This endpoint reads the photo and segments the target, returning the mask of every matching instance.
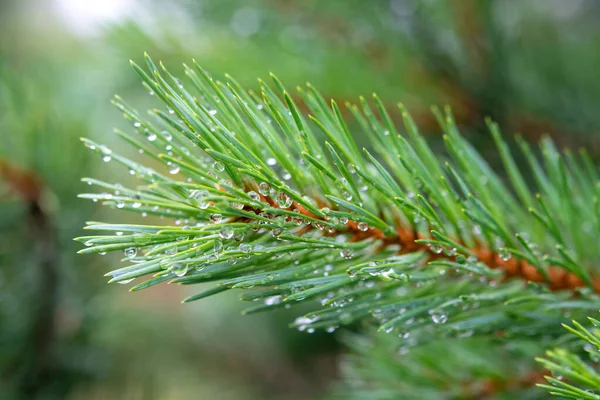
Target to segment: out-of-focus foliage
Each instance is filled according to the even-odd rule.
[[[369,337],[345,334],[341,339],[351,348],[351,353],[342,361],[341,369],[345,384],[339,388],[340,396],[345,399],[368,400],[417,399],[517,399],[529,400],[547,398],[546,394],[535,388],[534,384],[539,378],[541,374],[535,372],[533,357],[543,351],[543,347],[532,341],[514,340],[507,342],[500,338],[445,338],[431,343],[424,347],[410,348],[416,339],[406,332],[397,335],[373,332]],[[428,384],[423,384],[424,376]]]

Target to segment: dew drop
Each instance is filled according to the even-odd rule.
[[[176,264],[172,264],[169,268],[169,272],[170,271],[179,277],[184,276],[188,271],[188,266],[187,264],[179,263],[174,263]]]
[[[219,223],[221,222],[223,218],[221,214],[218,213],[214,213],[210,215],[210,221],[213,223]]]
[[[364,222],[359,222],[358,225],[358,229],[363,232],[367,231],[369,228],[368,224]]]
[[[219,172],[221,172],[225,169],[223,164],[217,161],[213,165],[213,169],[214,169]]]
[[[236,209],[240,210],[244,208],[244,204],[242,203],[232,202],[230,203],[231,207],[232,207]]]
[[[283,230],[279,228],[274,228],[276,229],[272,229],[271,233],[273,237],[279,237],[283,232]]]
[[[129,279],[118,281],[119,284],[127,284],[133,281],[136,278],[132,278],[130,279]]]
[[[180,170],[180,169],[179,165],[175,164],[174,164],[170,167],[169,172],[171,174],[177,174]]]
[[[152,142],[156,140],[157,139],[157,135],[154,133],[150,132],[147,136],[147,139]]]
[[[247,193],[250,198],[254,201],[260,201],[261,199],[259,194],[254,191],[251,191]]]
[[[280,295],[274,295],[276,296],[271,296],[266,298],[264,301],[265,305],[273,305],[281,303],[282,299],[282,296]]]
[[[431,251],[435,253],[436,254],[441,254],[443,250],[442,247],[436,244],[431,244],[430,247]]]
[[[231,239],[234,235],[234,229],[228,226],[224,226],[219,232],[219,236],[223,239]]]
[[[222,244],[221,240],[215,240],[213,249],[215,254],[220,254],[223,250],[223,242]]]
[[[132,247],[124,249],[124,253],[125,257],[130,259],[135,257],[137,254],[137,248]]]
[[[238,232],[234,234],[234,240],[238,241],[242,241],[244,237],[244,233],[242,232]]]
[[[276,198],[276,202],[279,207],[284,208],[289,208],[292,204],[292,199],[286,194],[282,192],[281,192],[277,194]]]
[[[265,196],[269,196],[271,188],[266,182],[263,182],[259,184],[258,190],[261,195]]]
[[[499,253],[499,257],[504,261],[506,261],[510,260],[511,256],[511,253],[506,249],[501,249]]]
[[[269,158],[267,159],[267,163],[269,166],[273,166],[277,164],[277,162],[275,158]]]
[[[106,162],[110,162],[112,158],[110,155],[104,155],[102,158],[103,161]]]
[[[430,313],[432,321],[436,324],[444,324],[448,319],[447,315],[441,310],[430,310],[429,314]]]
[[[204,200],[205,197],[208,196],[208,191],[204,190],[193,190],[191,191],[190,192],[190,197],[198,203],[198,207],[202,209],[204,209],[208,208],[210,204],[209,202]]]
[[[351,259],[353,256],[353,250],[349,248],[345,248],[340,251],[340,255],[345,259]]]
[[[251,250],[251,245],[246,243],[243,243],[239,245],[239,250],[243,253],[249,253]]]

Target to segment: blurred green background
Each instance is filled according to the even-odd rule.
[[[595,158],[599,156],[600,98],[600,2],[579,0],[410,1],[395,0],[0,0],[0,399],[327,399],[339,396],[340,363],[348,362],[336,333],[305,334],[286,328],[296,315],[287,312],[241,317],[242,305],[235,296],[221,296],[183,306],[179,301],[190,294],[183,287],[160,286],[133,295],[120,285],[106,285],[103,275],[119,263],[117,257],[77,256],[78,245],[71,238],[82,235],[85,220],[134,221],[133,217],[76,198],[88,188],[79,180],[86,175],[126,184],[135,182],[128,174],[88,152],[78,140],[82,135],[130,152],[112,133],[113,127],[127,127],[118,112],[109,103],[116,92],[140,110],[150,104],[148,95],[127,63],[130,58],[141,61],[144,50],[176,72],[193,58],[214,74],[230,73],[249,88],[258,88],[256,78],[272,71],[290,87],[309,81],[340,104],[377,92],[397,119],[396,102],[402,101],[435,144],[440,138],[428,106],[450,104],[463,131],[493,164],[497,159],[482,121],[490,115],[510,134],[518,132],[530,141],[550,133],[561,146],[586,147]]]

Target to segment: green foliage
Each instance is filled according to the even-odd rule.
[[[474,338],[465,336],[460,338],[435,340],[426,346],[414,347],[415,338],[408,332],[401,332],[398,336],[394,335],[376,334],[372,331],[370,335],[344,334],[342,339],[352,351],[342,360],[341,373],[345,383],[339,387],[341,398],[348,399],[374,400],[395,399],[516,399],[543,399],[546,394],[535,387],[530,380],[534,365],[533,357],[543,349],[535,341],[514,339],[506,342],[499,338],[487,337]]]
[[[586,240],[600,230],[596,170],[585,153],[561,155],[548,138],[540,143],[541,161],[526,142],[518,140],[535,178],[538,194],[519,172],[494,122],[488,123],[508,172],[509,186],[460,135],[449,111],[433,110],[445,134],[447,161],[433,154],[408,113],[400,106],[407,135],[400,135],[385,107],[373,96],[375,109],[362,97],[359,105],[346,104],[374,150],[359,149],[337,103],[328,104],[310,84],[291,95],[274,75],[272,87],[261,81],[261,95],[243,90],[231,76],[216,82],[197,63],[185,68],[191,89],[147,57],[148,72],[133,64],[146,87],[167,109],[153,109],[145,117],[117,97],[114,103],[134,126],[134,133],[115,132],[150,158],[156,168],[141,165],[85,138],[84,143],[106,160],[122,164],[145,185],[132,189],[88,178],[84,180],[106,192],[80,195],[116,208],[175,220],[173,225],[144,225],[91,223],[85,228],[114,234],[78,238],[88,246],[79,253],[123,251],[129,266],[110,272],[111,282],[127,283],[139,277],[150,277],[132,288],[132,292],[167,281],[186,285],[216,281],[214,288],[184,300],[188,302],[235,288],[255,289],[242,295],[242,300],[261,301],[246,310],[246,314],[293,305],[317,298],[324,307],[296,320],[295,326],[302,330],[329,329],[367,318],[375,320],[382,331],[406,328],[430,333],[459,335],[465,331],[489,334],[500,330],[516,335],[556,334],[564,309],[579,315],[598,307],[598,298],[590,288],[582,288],[576,301],[569,292],[550,292],[545,284],[526,285],[522,280],[501,281],[502,271],[478,259],[480,249],[488,249],[506,260],[512,257],[533,265],[540,275],[548,277],[548,268],[563,269],[591,284],[590,268],[599,251]],[[413,246],[398,230],[410,232],[422,247],[399,254],[402,246]],[[443,257],[430,262],[432,253]],[[301,107],[311,110],[307,119]]]
[[[557,348],[546,353],[546,358],[540,358],[536,360],[552,373],[553,377],[545,377],[550,384],[541,384],[537,386],[547,389],[553,395],[564,398],[570,399],[593,400],[600,399],[600,376],[596,367],[591,365],[574,352],[563,348]],[[600,321],[593,318],[588,318],[594,327],[590,330],[573,320],[573,326],[563,325],[569,332],[578,337],[580,342],[585,342],[584,350],[588,357],[596,365],[600,360],[598,354],[600,350],[600,330],[596,329],[600,326]]]

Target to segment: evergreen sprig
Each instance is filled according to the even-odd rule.
[[[421,399],[426,400],[457,399],[540,399],[545,393],[534,386],[543,380],[542,371],[535,367],[534,357],[544,350],[536,340],[513,339],[507,342],[497,337],[475,337],[443,338],[432,341],[425,346],[414,347],[418,339],[409,331],[401,332],[398,336],[372,333],[359,334],[346,332],[339,336],[351,351],[342,360],[340,369],[343,381],[338,390],[341,398],[361,400]]]
[[[558,348],[546,352],[546,358],[535,359],[554,375],[545,377],[549,384],[539,384],[538,386],[547,390],[553,395],[567,399],[596,400],[600,399],[600,373],[590,363],[585,361],[578,355],[569,350],[562,348]],[[587,329],[576,321],[572,321],[574,326],[563,325],[567,330],[581,341],[585,342],[584,350],[592,362],[596,364],[600,361],[600,329],[600,321],[593,318],[588,318],[593,325],[593,329]]]
[[[115,208],[175,221],[162,225],[111,224],[92,222],[85,228],[105,234],[77,238],[87,246],[81,254],[122,251],[129,266],[109,272],[110,282],[128,283],[134,279],[146,278],[131,288],[133,292],[167,281],[184,285],[213,282],[215,287],[183,300],[188,302],[233,289],[247,289],[240,298],[256,302],[244,312],[251,313],[290,306],[316,299],[323,306],[293,322],[299,330],[333,329],[361,320],[374,320],[381,331],[402,330],[421,331],[421,341],[441,332],[459,336],[472,333],[556,337],[566,309],[576,318],[600,307],[595,270],[599,249],[589,245],[589,237],[600,233],[599,175],[587,153],[559,152],[550,139],[544,139],[537,150],[518,137],[517,143],[535,181],[526,180],[495,123],[486,121],[503,162],[508,182],[461,136],[449,110],[432,109],[443,131],[447,155],[435,155],[407,111],[399,104],[405,130],[402,134],[379,97],[345,105],[357,123],[349,126],[337,102],[328,103],[310,83],[291,94],[273,74],[270,85],[259,79],[260,94],[245,90],[228,74],[223,81],[215,80],[195,62],[184,68],[189,84],[185,84],[146,56],[147,71],[132,63],[148,91],[163,105],[142,115],[118,97],[113,102],[133,125],[133,132],[115,132],[149,158],[152,168],[119,155],[105,146],[83,138],[84,143],[105,160],[120,163],[143,184],[135,189],[87,178],[83,180],[103,191],[80,196]],[[356,131],[367,139],[371,148],[363,150],[355,143]]]

